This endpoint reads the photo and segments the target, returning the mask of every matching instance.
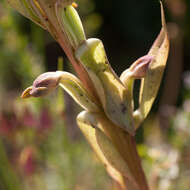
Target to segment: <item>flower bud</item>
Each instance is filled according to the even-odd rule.
[[[133,77],[137,79],[139,79],[145,77],[146,74],[150,63],[152,62],[153,58],[153,56],[147,55],[144,56],[140,58],[132,64],[130,68],[129,68],[132,74],[132,78]]]
[[[49,72],[42,74],[34,81],[32,86],[27,88],[22,94],[21,96],[22,98],[35,97],[39,97],[44,96],[48,94],[55,89],[58,85],[64,89],[75,101],[77,103],[83,108],[86,110],[95,112],[99,110],[99,105],[83,86],[83,85],[79,79],[72,74],[67,72],[59,71],[55,71],[57,72]]]
[[[56,15],[60,25],[63,32],[66,33],[68,39],[74,49],[76,49],[82,42],[86,40],[86,39],[82,23],[78,14],[74,7],[71,5],[67,6],[66,7],[64,2],[60,2],[56,4]]]
[[[43,74],[42,74],[34,81],[32,86],[27,88],[22,94],[21,96],[22,98],[35,97],[39,97],[44,96],[48,94],[58,86],[61,75],[61,72],[48,72]]]
[[[113,125],[111,122],[106,119],[105,115],[97,114],[84,111],[77,116],[77,123],[83,134],[87,140],[94,150],[100,160],[104,165],[107,168],[112,168],[120,173],[124,176],[128,178],[131,182],[133,185],[133,178],[128,166],[123,159],[113,143],[110,139],[101,129],[103,124]],[[101,118],[102,120],[99,119]]]
[[[150,64],[153,60],[153,56],[148,55],[144,55],[146,56],[141,57],[134,62],[130,67],[130,68],[126,70],[122,73],[120,77],[121,81],[125,83],[124,81],[125,81],[130,78],[136,79],[140,79],[144,77],[145,77],[146,74],[149,66]]]

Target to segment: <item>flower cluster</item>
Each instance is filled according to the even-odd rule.
[[[118,77],[109,64],[103,44],[99,39],[86,39],[82,24],[78,15],[75,9],[72,5],[73,0],[9,0],[10,4],[17,9],[24,15],[32,20],[51,33],[51,34],[63,48],[78,74],[80,79],[69,73],[60,71],[45,73],[41,75],[34,81],[33,85],[25,90],[22,95],[23,98],[45,96],[59,85],[66,90],[85,111],[79,114],[77,118],[78,125],[105,166],[111,176],[122,185],[121,175],[125,177],[130,185],[134,189],[148,189],[135,148],[135,144],[132,137],[140,124],[147,116],[151,108],[158,91],[162,76],[167,60],[169,48],[169,43],[164,15],[162,4],[161,3],[162,27],[161,31],[147,55],[140,58],[132,64],[130,68],[126,70]],[[133,84],[135,79],[141,79],[141,84],[139,98],[139,108],[134,111],[133,94]],[[136,165],[132,167],[133,160],[130,156],[136,157]]]

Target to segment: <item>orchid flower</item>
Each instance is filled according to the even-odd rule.
[[[27,88],[22,94],[22,98],[45,96],[54,90],[59,86],[69,93],[73,98],[84,110],[78,115],[77,120],[79,127],[106,168],[111,177],[120,184],[122,190],[128,185],[129,189],[142,190],[148,190],[148,186],[146,181],[136,149],[135,141],[133,137],[137,129],[149,113],[158,91],[167,59],[169,50],[169,43],[163,7],[161,2],[161,12],[162,28],[158,36],[147,54],[136,61],[118,77],[109,63],[103,44],[99,39],[92,38],[86,39],[82,24],[77,12],[74,7],[73,0],[8,0],[9,3],[22,14],[36,23],[49,32],[64,50],[72,64],[78,75],[77,77],[70,73],[62,71],[48,72],[41,75],[34,81],[33,85]],[[139,108],[134,111],[133,94],[133,84],[136,79],[141,79],[141,84],[139,98]]]

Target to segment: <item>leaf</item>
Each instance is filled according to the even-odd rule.
[[[8,3],[15,9],[20,12],[23,16],[28,17],[29,17],[29,14],[23,4],[22,4],[20,0],[7,0]]]
[[[114,146],[121,156],[127,165],[131,173],[134,178],[136,183],[140,189],[147,190],[149,189],[146,180],[146,178],[142,169],[141,162],[137,152],[135,140],[133,136],[126,132],[122,129],[116,126],[102,113],[93,113],[93,118],[95,119],[91,119],[90,123],[94,125],[93,126],[98,128],[110,139]]]
[[[97,127],[98,125],[98,121],[96,121],[96,118],[93,113],[92,113],[84,111],[78,115],[77,120],[78,125],[87,140],[99,158],[106,168],[111,177],[115,180],[120,183],[121,186],[123,186],[122,176],[123,176],[134,190],[138,190],[138,188],[135,181],[134,181],[132,176],[127,165],[112,143],[110,139]]]
[[[40,26],[45,29],[45,27],[43,23],[39,17],[37,13],[33,8],[31,3],[30,0],[7,0],[9,4],[24,16],[28,18]]]
[[[162,77],[166,65],[167,57],[168,59],[169,47],[169,41],[168,36],[165,19],[163,7],[162,3],[160,1],[161,6],[161,10],[162,28],[159,34],[151,48],[147,55],[149,55],[153,57],[153,61],[150,63],[149,68],[145,77],[141,82],[140,92],[139,101],[139,110],[142,116],[142,119],[145,119],[149,112],[156,97],[161,81]]]

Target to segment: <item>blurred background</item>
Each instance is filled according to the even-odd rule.
[[[73,102],[71,98],[60,89],[48,97],[36,99],[21,100],[20,95],[25,88],[31,85],[34,79],[40,74],[47,71],[54,71],[58,69],[62,69],[73,72],[63,51],[48,33],[9,7],[4,0],[0,0],[0,190],[80,190],[115,189],[113,183],[81,134],[76,125],[75,118],[81,109]],[[170,53],[165,73],[158,96],[155,102],[151,113],[138,131],[136,137],[138,148],[147,177],[152,190],[190,190],[190,66],[189,62],[190,58],[190,0],[165,0],[164,3],[171,44]],[[82,19],[87,36],[100,38],[104,43],[110,63],[118,75],[139,57],[145,55],[158,34],[161,27],[159,0],[138,1],[122,0],[118,1],[112,0],[107,1],[97,0],[79,0],[77,9]],[[137,80],[134,91],[137,100],[139,85]]]

